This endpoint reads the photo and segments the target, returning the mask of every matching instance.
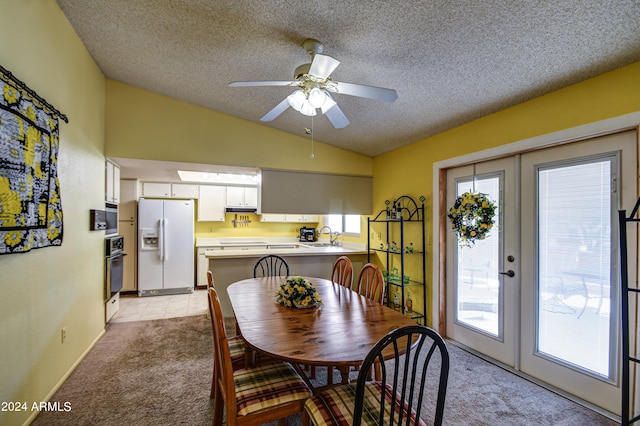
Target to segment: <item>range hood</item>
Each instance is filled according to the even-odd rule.
[[[246,213],[257,214],[257,208],[255,207],[226,207],[225,210],[226,213]]]

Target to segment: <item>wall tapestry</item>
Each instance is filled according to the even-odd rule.
[[[57,160],[59,141],[58,117],[66,121],[66,117],[59,112],[4,68],[0,67],[0,254],[20,253],[43,247],[61,245],[63,233],[62,209],[57,171]]]

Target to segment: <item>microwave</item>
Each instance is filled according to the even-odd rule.
[[[105,220],[106,224],[105,235],[107,236],[112,235],[116,235],[118,231],[118,208],[117,204],[105,203]]]

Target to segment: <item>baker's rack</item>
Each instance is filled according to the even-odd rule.
[[[625,426],[632,425],[640,420],[640,414],[636,414],[635,408],[639,402],[635,383],[639,382],[640,366],[640,359],[638,355],[639,344],[638,343],[639,331],[635,325],[632,329],[629,322],[630,312],[630,294],[633,298],[634,323],[639,320],[640,308],[640,287],[629,287],[627,224],[632,223],[640,223],[640,218],[635,217],[640,207],[640,199],[638,199],[630,215],[626,217],[626,210],[619,210],[619,239],[620,249],[621,307],[622,350],[621,405],[621,424]],[[630,352],[631,343],[634,343],[634,352]],[[632,405],[632,398],[635,403]],[[637,283],[635,277],[633,281]]]

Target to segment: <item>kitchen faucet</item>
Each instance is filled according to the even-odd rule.
[[[339,236],[339,232],[332,232],[331,228],[329,226],[325,225],[318,230],[318,237],[320,237],[322,233],[325,228],[329,230],[330,243],[331,247],[337,245],[337,237]]]

